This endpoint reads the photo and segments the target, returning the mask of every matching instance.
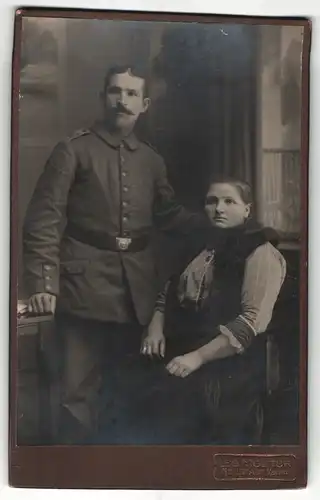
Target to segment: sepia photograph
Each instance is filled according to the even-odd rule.
[[[306,464],[290,447],[306,447],[306,315],[308,86],[309,28],[307,19],[275,20],[146,14],[105,13],[24,9],[17,12],[15,31],[12,140],[12,247],[11,290],[13,317],[11,323],[11,449],[86,449],[137,447],[218,447],[220,456],[210,482],[239,479],[272,479],[274,465],[245,467],[229,465],[223,447],[240,447],[252,454],[257,446],[264,458],[269,447],[280,447],[282,473],[273,479],[296,481],[296,468]]]

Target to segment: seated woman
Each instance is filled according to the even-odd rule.
[[[203,242],[192,242],[187,250],[188,257],[181,259],[181,267],[170,280],[158,299],[153,317],[141,347],[142,360],[131,362],[118,368],[120,375],[113,408],[105,423],[106,434],[98,441],[128,444],[255,444],[254,428],[252,416],[264,388],[265,378],[265,332],[271,320],[275,304],[286,274],[286,262],[277,249],[277,234],[271,229],[260,226],[251,216],[252,202],[250,185],[237,180],[222,179],[211,181],[206,195],[205,209],[213,226]]]

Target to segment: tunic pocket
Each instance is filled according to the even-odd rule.
[[[61,275],[81,275],[85,273],[87,266],[89,262],[88,260],[73,260],[75,261],[61,262],[60,265],[60,271]]]

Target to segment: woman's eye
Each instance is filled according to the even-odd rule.
[[[234,203],[234,200],[230,198],[227,198],[225,201],[225,203],[229,205]]]

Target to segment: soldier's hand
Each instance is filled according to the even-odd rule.
[[[38,293],[31,296],[28,303],[28,312],[34,314],[54,314],[56,306],[56,296],[48,293]]]

